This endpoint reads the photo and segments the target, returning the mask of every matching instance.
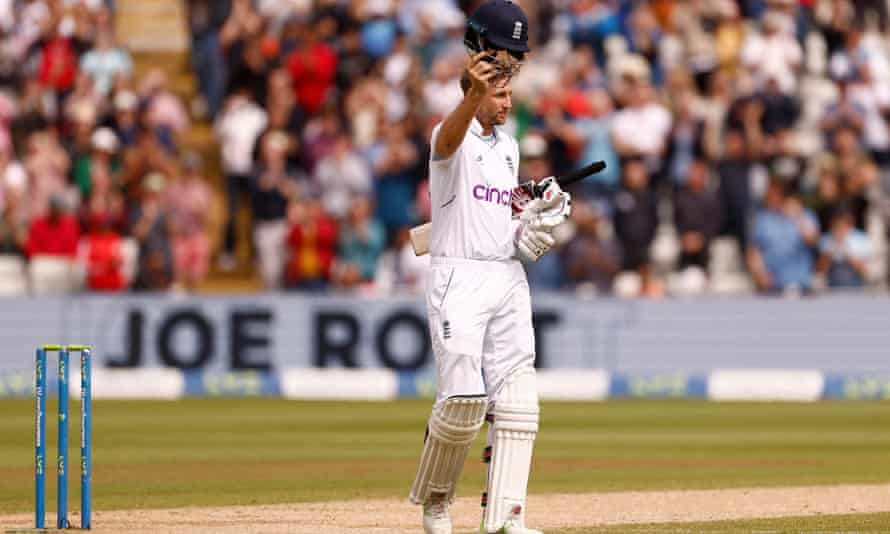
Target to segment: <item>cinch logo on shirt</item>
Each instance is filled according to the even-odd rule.
[[[502,205],[507,206],[511,205],[511,190],[500,190],[496,188],[481,184],[477,184],[473,189],[473,194],[474,198],[484,201],[491,202]]]

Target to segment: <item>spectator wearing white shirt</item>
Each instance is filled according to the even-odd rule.
[[[116,46],[113,36],[109,30],[101,30],[97,34],[94,48],[87,52],[80,60],[80,68],[91,76],[94,82],[95,89],[103,96],[108,95],[113,85],[114,79],[120,75],[130,76],[133,67],[131,58],[126,49]]]
[[[837,78],[849,73],[860,76],[862,69],[868,69],[870,78],[883,83],[890,81],[890,62],[883,47],[883,42],[879,39],[874,39],[870,36],[866,36],[862,30],[854,25],[844,34],[843,47],[835,51],[831,56],[829,63],[829,69],[831,74]]]
[[[464,97],[458,82],[463,62],[456,62],[454,57],[444,57],[435,61],[432,68],[431,77],[424,85],[423,90],[424,100],[427,110],[433,114],[444,117],[452,111]]]
[[[669,111],[655,100],[655,94],[649,80],[648,67],[640,57],[641,62],[629,63],[629,67],[621,74],[624,85],[622,93],[625,98],[625,107],[616,113],[612,126],[612,140],[614,148],[622,158],[641,158],[645,161],[650,174],[660,170],[667,145],[667,140],[672,124],[672,118]]]
[[[802,48],[789,27],[787,16],[781,13],[769,10],[762,19],[763,33],[750,32],[746,38],[741,51],[741,62],[753,75],[756,81],[764,83],[770,78],[778,79],[781,90],[785,93],[790,93],[796,89],[796,76],[803,59],[803,52]]]
[[[326,211],[333,217],[338,220],[345,218],[355,198],[361,196],[368,196],[372,189],[372,178],[369,164],[354,149],[348,133],[340,133],[336,138],[332,152],[320,160],[315,170],[314,179],[323,192],[322,200]]]
[[[253,170],[253,153],[256,140],[267,124],[267,113],[249,98],[247,88],[241,88],[229,98],[215,126],[216,135],[220,142],[222,165],[226,177],[227,197],[227,218],[223,254],[220,258],[219,267],[224,270],[232,270],[235,266],[234,252],[236,243],[235,226],[235,218],[241,197],[248,192],[250,175]]]
[[[862,111],[863,119],[861,135],[864,147],[868,150],[876,162],[883,167],[890,165],[890,127],[888,127],[887,118],[890,113],[890,90],[886,83],[882,83],[873,77],[871,68],[863,65],[859,70],[859,78],[853,80],[848,89],[850,101]]]

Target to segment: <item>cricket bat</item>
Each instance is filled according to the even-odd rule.
[[[520,215],[530,201],[536,198],[541,198],[545,191],[545,187],[530,181],[519,185],[512,190],[511,203],[514,219]],[[432,221],[412,228],[409,232],[411,244],[417,257],[429,253]],[[598,161],[559,177],[555,177],[556,182],[563,188],[586,177],[603,171],[607,164],[603,161]]]

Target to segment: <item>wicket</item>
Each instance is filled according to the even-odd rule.
[[[46,370],[46,354],[53,351],[58,353],[58,445],[57,468],[57,529],[70,528],[67,512],[68,438],[69,352],[79,352],[81,356],[81,503],[81,529],[90,529],[91,499],[91,347],[83,345],[44,345],[36,349],[35,392],[36,403],[35,462],[35,527],[39,529],[45,528],[45,519],[46,423],[46,397],[47,391]]]

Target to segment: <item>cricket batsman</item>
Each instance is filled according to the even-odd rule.
[[[465,41],[471,55],[460,83],[465,96],[457,107],[433,130],[431,142],[430,183],[432,226],[429,248],[432,258],[426,298],[430,331],[437,367],[438,393],[429,421],[417,474],[410,491],[411,502],[423,505],[423,527],[426,534],[452,534],[449,508],[471,444],[486,419],[489,423],[485,458],[488,463],[487,490],[483,495],[482,533],[541,534],[525,526],[525,507],[532,452],[539,419],[530,292],[522,262],[536,261],[554,245],[552,230],[569,216],[570,198],[554,180],[547,180],[547,193],[529,202],[518,217],[513,217],[512,196],[518,181],[519,153],[517,141],[501,129],[511,109],[511,78],[517,73],[527,52],[528,21],[522,8],[508,0],[488,0],[469,17]]]

